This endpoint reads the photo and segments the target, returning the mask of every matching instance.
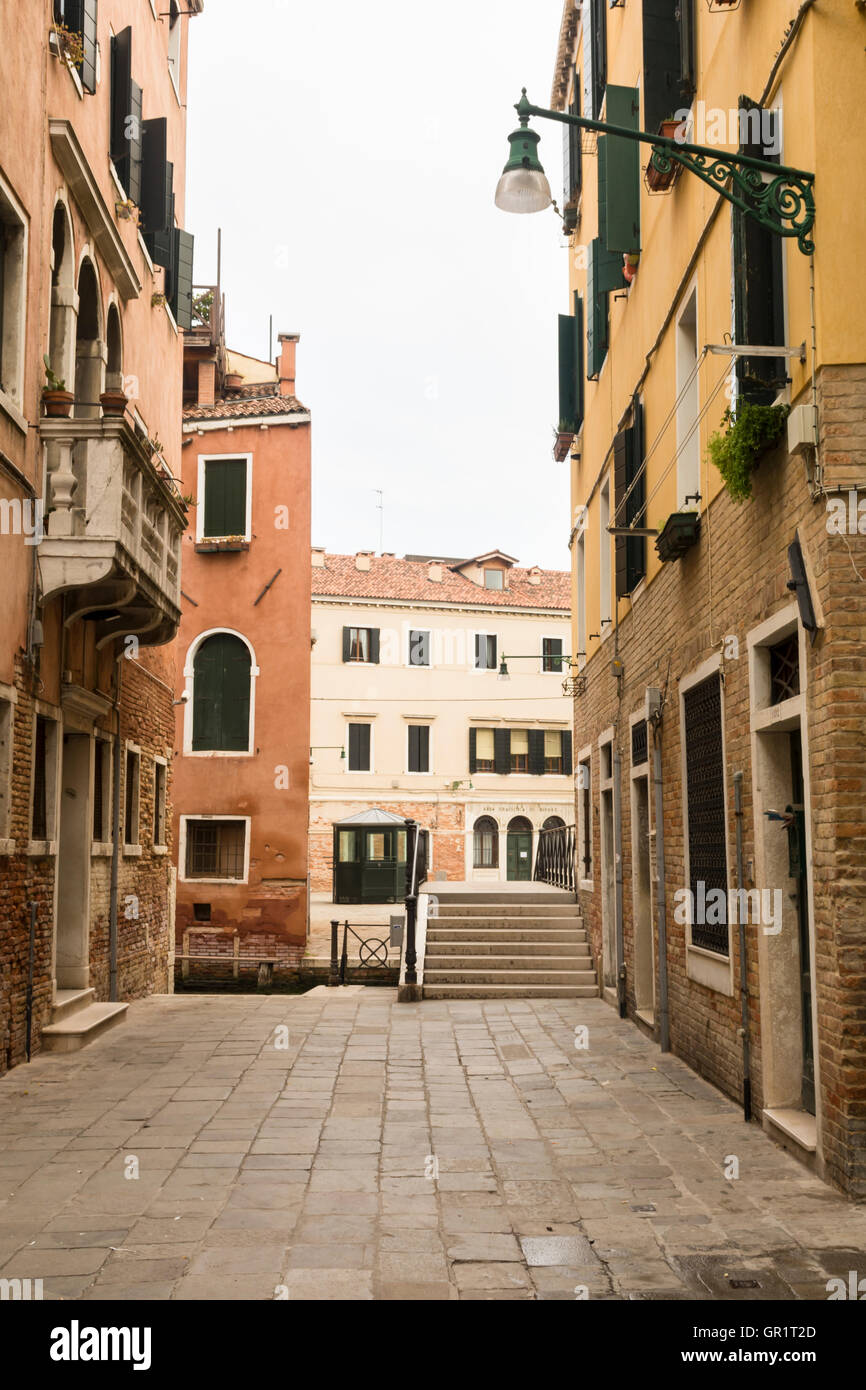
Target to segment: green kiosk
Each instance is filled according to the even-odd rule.
[[[404,819],[378,808],[372,808],[334,825],[333,886],[333,901],[340,904],[393,903],[403,900],[406,890],[406,855],[407,835]]]

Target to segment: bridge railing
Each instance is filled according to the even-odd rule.
[[[535,863],[534,881],[543,883],[572,892],[576,891],[575,861],[576,857],[576,835],[574,826],[561,826],[539,832]]]

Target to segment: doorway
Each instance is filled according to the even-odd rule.
[[[654,961],[649,838],[649,784],[646,776],[632,779],[632,879],[635,1005],[637,1012],[649,1022],[654,1023]]]
[[[532,873],[532,826],[528,819],[521,817],[515,817],[509,823],[507,833],[507,881],[530,881]]]
[[[603,954],[603,981],[605,988],[616,989],[618,965],[616,954],[615,921],[615,866],[613,789],[609,788],[601,792],[600,800],[602,920]]]
[[[60,820],[57,874],[59,888],[56,913],[56,984],[58,989],[82,989],[89,987],[90,864],[91,860],[91,739],[89,735],[65,730],[63,738],[59,807]]]

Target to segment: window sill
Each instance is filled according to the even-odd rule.
[[[579,890],[587,892],[594,892],[594,881],[591,879],[579,879],[578,884]]]
[[[16,854],[16,840],[13,838],[0,839],[0,856],[10,856]]]
[[[246,551],[250,549],[250,541],[206,540],[200,540],[195,543],[195,552],[200,553],[226,553]]]
[[[56,856],[57,850],[57,842],[49,840],[31,840],[28,844],[25,852],[28,857],[41,857],[43,858]]]
[[[770,1108],[762,1111],[766,1129],[768,1121],[771,1128],[780,1131],[783,1136],[810,1155],[814,1155],[817,1150],[817,1124],[816,1117],[802,1110],[787,1108],[774,1109]]]
[[[9,418],[16,427],[26,436],[28,432],[28,422],[9,394],[0,389],[0,408]]]
[[[102,858],[111,857],[113,850],[113,846],[111,842],[99,842],[93,841],[91,847],[91,857],[98,857]]]
[[[152,852],[154,856],[164,856],[168,854],[168,845],[160,845],[154,844],[152,847]]]
[[[734,996],[730,956],[723,956],[696,946],[689,942],[687,946],[687,975],[688,979],[726,996]]]
[[[256,755],[250,750],[198,750],[184,749],[183,754],[184,757],[202,758],[250,758]]]
[[[124,857],[134,858],[135,857],[141,857],[144,848],[139,844],[129,845],[124,844],[122,853]]]
[[[199,878],[180,877],[179,882],[186,883],[219,884],[241,885],[247,882],[247,878],[217,878],[213,877]],[[197,926],[206,926],[209,924],[198,923]],[[227,958],[231,961],[231,956]]]

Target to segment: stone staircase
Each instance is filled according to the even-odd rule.
[[[484,894],[453,894],[440,898],[436,914],[428,919],[423,981],[424,999],[488,998],[589,997],[598,995],[598,982],[578,905],[569,894],[523,891],[518,898],[503,890]]]
[[[41,1031],[42,1051],[67,1052],[79,1050],[109,1029],[122,1021],[129,1006],[123,1003],[95,1002],[95,988],[57,990],[50,1023]]]

